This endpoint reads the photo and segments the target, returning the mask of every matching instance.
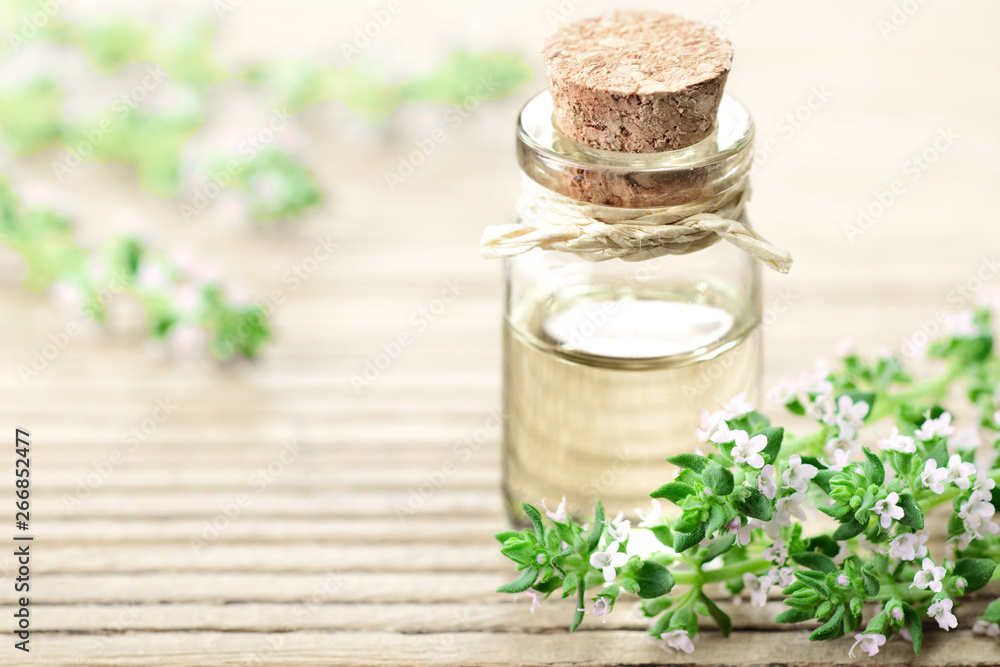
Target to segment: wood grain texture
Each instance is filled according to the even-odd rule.
[[[32,432],[33,508],[32,652],[27,657],[10,646],[13,553],[0,548],[0,665],[210,666],[263,665],[776,665],[821,667],[848,664],[849,637],[822,646],[807,641],[808,627],[776,626],[777,600],[760,609],[723,602],[738,630],[726,641],[707,623],[694,655],[668,654],[647,642],[644,622],[624,599],[605,625],[589,615],[576,636],[566,632],[574,604],[550,599],[533,615],[527,602],[492,592],[515,575],[495,549],[492,534],[506,527],[499,491],[500,332],[503,290],[499,264],[479,259],[477,245],[483,226],[509,222],[520,185],[512,141],[517,108],[542,84],[542,78],[510,99],[483,104],[394,192],[386,187],[385,174],[441,121],[440,107],[408,107],[374,131],[331,104],[310,109],[296,120],[330,202],[324,211],[278,229],[234,228],[214,206],[191,224],[179,220],[177,204],[138,190],[133,174],[114,165],[80,169],[61,185],[81,220],[80,241],[98,243],[109,235],[121,213],[142,212],[163,247],[186,247],[263,295],[281,289],[285,300],[274,311],[275,341],[255,363],[179,365],[148,355],[133,307],[114,308],[109,331],[75,338],[26,383],[18,373],[67,321],[50,301],[22,291],[20,259],[0,249],[0,425]],[[656,7],[723,24],[738,52],[728,88],[755,112],[760,147],[751,216],[764,235],[796,256],[791,275],[765,278],[766,383],[807,369],[845,336],[867,349],[905,346],[972,281],[1000,285],[989,266],[1000,239],[995,160],[1000,99],[982,84],[1000,68],[995,36],[1000,6],[985,0],[924,4],[887,38],[878,31],[895,4],[850,0],[820,4],[781,0],[764,3],[713,0]],[[419,49],[462,43],[525,54],[535,64],[553,13],[571,5],[571,18],[619,7],[615,1],[482,3],[441,0],[397,17],[377,49],[403,72],[432,57]],[[374,4],[260,0],[241,4],[220,28],[220,48],[231,61],[258,60],[279,43],[293,44],[314,60],[369,19]],[[1000,644],[970,635],[971,622],[989,599],[984,594],[958,609],[959,630],[929,633],[922,657],[894,637],[870,665],[1000,665]],[[324,234],[341,246],[294,290],[282,277],[311,253]],[[960,138],[913,181],[904,169],[948,125]],[[857,238],[845,231],[898,178],[907,190]],[[13,182],[52,181],[51,154],[7,164]],[[368,383],[355,381],[403,333],[411,341]],[[430,321],[419,315],[452,283],[461,294]],[[168,418],[143,431],[158,399],[174,406]],[[13,454],[0,453],[0,480],[8,480]],[[229,133],[230,108],[208,122]],[[426,35],[417,41],[397,50],[395,35]],[[830,99],[809,107],[813,92],[825,85]],[[97,11],[107,3],[94,0],[79,12]]]

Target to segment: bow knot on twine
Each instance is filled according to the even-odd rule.
[[[791,254],[773,245],[741,221],[751,192],[746,180],[727,193],[699,202],[663,208],[637,209],[611,207],[580,202],[552,192],[526,178],[525,190],[518,204],[519,223],[487,227],[481,241],[481,253],[488,258],[508,258],[539,248],[573,253],[592,261],[604,261],[617,258],[627,261],[641,261],[667,255],[683,255],[705,248],[722,239],[760,260],[770,268],[781,273],[787,273],[792,265]]]

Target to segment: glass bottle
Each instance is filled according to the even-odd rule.
[[[673,467],[664,458],[696,449],[700,409],[712,411],[744,391],[750,401],[757,400],[761,373],[760,261],[715,236],[706,246],[693,252],[638,261],[612,260],[595,262],[572,253],[537,248],[506,260],[506,298],[503,364],[503,489],[510,518],[522,524],[521,501],[537,504],[543,497],[552,509],[565,495],[570,513],[591,513],[596,499],[602,499],[609,514],[650,509],[649,493],[671,479]],[[713,133],[697,144],[676,151],[638,154],[603,151],[569,140],[552,125],[552,97],[545,91],[529,101],[520,114],[517,135],[518,155],[526,186],[518,207],[520,222],[533,211],[536,198],[547,190],[573,199],[581,197],[580,182],[609,184],[599,204],[625,203],[630,208],[675,207],[709,200],[746,185],[753,158],[753,122],[743,107],[727,94],[721,103]]]

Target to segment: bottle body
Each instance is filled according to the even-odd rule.
[[[694,451],[700,410],[712,410],[742,391],[756,401],[761,371],[760,309],[757,285],[759,268],[751,258],[729,246],[718,244],[696,254],[701,265],[719,262],[720,273],[704,270],[692,272],[684,258],[670,257],[629,265],[617,259],[597,265],[565,253],[537,250],[507,261],[508,298],[504,326],[504,412],[503,489],[514,517],[521,501],[567,498],[569,509],[585,513],[600,497],[611,513],[647,508],[649,493],[672,478],[667,456]]]
[[[524,522],[519,503],[547,501],[552,508],[565,495],[569,512],[589,513],[600,498],[610,514],[649,509],[649,493],[671,479],[673,467],[664,461],[667,456],[696,450],[700,410],[712,411],[743,391],[752,402],[758,396],[761,371],[760,262],[733,245],[713,239],[694,252],[635,261],[594,261],[573,253],[536,248],[507,260],[503,366],[503,491],[511,519]],[[529,181],[519,209],[532,210],[533,192],[545,192],[534,179]]]

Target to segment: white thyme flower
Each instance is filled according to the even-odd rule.
[[[984,620],[980,619],[973,624],[972,631],[975,634],[982,635],[988,637],[995,638],[1000,637],[1000,624],[988,622]]]
[[[828,425],[834,425],[836,422],[836,403],[834,402],[832,393],[816,395],[815,399],[810,400],[808,395],[800,396],[800,401],[803,405],[807,416]]]
[[[566,500],[566,496],[563,496],[560,502],[555,510],[549,510],[546,504],[546,501],[543,497],[542,502],[543,508],[547,517],[554,521],[565,523],[567,519]]]
[[[181,323],[171,328],[168,335],[168,346],[174,357],[182,361],[190,361],[202,357],[208,349],[211,340],[211,336],[208,330],[200,325]]]
[[[774,466],[771,464],[766,464],[763,467],[757,481],[757,489],[767,498],[772,500],[776,497],[777,488],[774,471]]]
[[[602,596],[598,597],[592,610],[593,616],[602,616],[603,618],[602,623],[606,623],[607,616],[610,611],[610,605],[607,598]]]
[[[884,635],[876,633],[860,633],[855,635],[855,642],[849,651],[849,657],[853,659],[856,657],[854,653],[855,649],[860,645],[860,649],[865,652],[871,657],[877,654],[881,646],[885,644],[886,638]]]
[[[891,557],[898,558],[905,561],[912,561],[926,556],[928,552],[926,545],[929,535],[929,531],[924,530],[917,533],[905,533],[897,535],[890,543],[889,554]]]
[[[913,561],[916,557],[916,546],[917,538],[915,534],[909,533],[904,533],[896,537],[890,542],[889,551],[889,556],[893,558],[898,558],[905,561]]]
[[[604,551],[597,551],[591,554],[590,559],[590,565],[598,569],[601,569],[606,582],[614,582],[616,575],[616,568],[623,567],[628,560],[629,556],[623,552],[619,552],[619,542],[613,540]]]
[[[857,537],[857,542],[859,546],[873,554],[886,554],[886,550],[871,542],[862,534]]]
[[[767,439],[765,435],[759,434],[750,439],[748,435],[745,431],[735,431],[735,445],[731,451],[731,455],[736,463],[745,463],[754,468],[760,469],[766,464],[760,452],[764,450],[767,445]]]
[[[784,407],[795,400],[801,388],[799,384],[786,377],[782,377],[777,384],[768,391],[768,398],[775,404]]]
[[[830,462],[824,461],[829,470],[840,471],[850,463],[851,453],[848,449],[837,446],[830,447],[831,443],[836,443],[832,440],[827,443],[827,452],[831,460]]]
[[[840,541],[837,541],[838,549],[837,555],[833,557],[834,564],[841,565],[851,554],[851,551],[845,539]]]
[[[751,606],[762,607],[766,605],[769,590],[774,581],[767,575],[763,575],[759,577],[751,573],[743,573],[743,579],[744,585],[750,594],[750,602]]]
[[[735,535],[735,543],[740,546],[746,546],[750,542],[752,534],[752,530],[756,527],[755,523],[759,525],[759,522],[751,521],[742,526],[739,518],[734,518],[728,525],[728,532]]]
[[[142,262],[136,281],[138,284],[147,289],[154,290],[160,289],[168,285],[169,277],[167,271],[160,261],[150,261]]]
[[[835,346],[835,353],[839,359],[845,358],[854,354],[855,353],[854,342],[851,338],[844,338]]]
[[[529,589],[525,591],[526,595],[530,598],[530,605],[529,612],[533,615],[537,609],[541,608],[541,595],[536,591]]]
[[[52,299],[58,308],[65,311],[78,311],[83,303],[84,298],[82,290],[76,285],[72,283],[64,281],[57,281],[52,283],[49,291]]]
[[[781,534],[782,523],[776,513],[774,518],[771,520],[766,522],[762,522],[762,528],[764,533],[773,540],[779,538]],[[790,525],[790,517],[786,511],[784,517],[785,522],[784,525]]]
[[[890,450],[908,454],[916,453],[916,447],[913,438],[900,434],[897,427],[893,426],[888,438],[878,440],[878,446],[883,450]]]
[[[965,310],[947,314],[943,323],[946,334],[951,337],[964,337],[973,338],[979,336],[979,331],[974,321],[974,312],[971,310]]]
[[[782,477],[785,488],[789,488],[796,491],[805,492],[808,487],[808,482],[816,476],[818,472],[817,468],[810,464],[802,463],[800,455],[794,454],[789,457],[788,463],[789,467],[783,472]]]
[[[947,631],[951,629],[956,628],[958,624],[956,616],[952,613],[953,601],[947,597],[929,606],[927,616],[934,618],[938,623],[940,628]]]
[[[702,407],[699,411],[700,426],[696,430],[696,437],[702,442],[708,442],[710,438],[717,430],[720,423],[725,421],[725,417],[723,411],[710,412]]]
[[[693,653],[695,649],[693,642],[686,630],[680,629],[676,629],[662,634],[661,638],[669,648],[680,650],[687,654]]]
[[[924,558],[921,563],[922,569],[915,573],[913,582],[910,588],[929,589],[936,593],[942,591],[942,581],[946,575],[946,569],[942,566],[936,566],[931,558]]]
[[[991,520],[995,513],[995,507],[990,503],[991,497],[990,489],[995,485],[994,480],[988,479],[986,483],[978,482],[968,501],[960,505],[958,516],[962,519],[967,532],[971,535],[971,539],[984,539],[987,534],[1000,534],[1000,525]],[[967,541],[965,547],[969,546]]]
[[[623,542],[628,538],[631,525],[629,520],[625,519],[623,513],[620,512],[612,519],[607,520],[608,533],[612,540],[616,542]]]
[[[747,392],[741,392],[734,397],[729,401],[720,407],[725,414],[727,420],[744,416],[754,411],[754,407],[746,400]]]
[[[996,482],[986,474],[985,469],[981,474],[977,475],[977,479],[973,486],[973,490],[982,494],[990,495],[990,491],[996,487]]]
[[[870,410],[870,406],[867,402],[861,401],[855,402],[850,396],[842,395],[837,401],[837,412],[835,418],[836,425],[839,426],[843,437],[845,434],[850,436],[845,439],[853,439],[863,424],[864,419],[868,414]]]
[[[802,388],[806,393],[822,396],[832,394],[833,390],[833,384],[829,381],[830,371],[829,366],[822,358],[816,361],[813,374],[805,372],[800,375]]]
[[[662,506],[658,499],[651,499],[652,510],[647,514],[645,515],[638,509],[634,510],[641,520],[638,526],[644,528],[654,527],[658,525],[662,511]]]
[[[923,470],[920,475],[921,483],[936,494],[940,494],[944,492],[944,487],[943,483],[947,474],[946,468],[938,468],[934,459],[928,459]]]
[[[737,433],[745,433],[744,431],[736,430],[730,430],[726,422],[723,421],[718,424],[716,431],[709,437],[709,441],[718,444],[727,444],[734,441]]]
[[[921,427],[916,431],[914,435],[918,440],[929,441],[937,437],[947,437],[953,435],[955,431],[951,425],[952,415],[948,412],[943,412],[939,417],[934,419],[930,418],[930,411],[925,412],[925,420]]]
[[[771,568],[767,574],[775,584],[783,588],[790,586],[795,580],[793,567],[788,566],[786,567],[779,567]]]
[[[801,492],[796,492],[794,494],[780,498],[776,502],[776,508],[774,519],[779,525],[786,526],[791,525],[791,517],[793,516],[801,521],[807,520],[807,516],[802,504],[805,499],[805,494]]]
[[[763,558],[780,566],[784,565],[788,558],[788,552],[783,540],[779,538],[774,541],[772,545],[764,549],[762,553]]]
[[[950,456],[947,466],[943,469],[945,473],[944,481],[953,483],[959,488],[963,490],[968,490],[971,484],[970,476],[976,475],[976,466],[972,463],[964,462],[959,454],[954,454]]]
[[[880,516],[880,524],[883,530],[889,530],[893,520],[901,520],[904,516],[904,512],[902,508],[898,506],[899,496],[897,492],[891,492],[883,499],[878,500],[874,505],[872,511]]]
[[[949,440],[948,444],[955,450],[961,452],[974,451],[978,449],[982,442],[979,431],[976,427],[969,427],[957,431]],[[995,414],[994,421],[998,420]],[[996,413],[1000,416],[1000,412]]]

